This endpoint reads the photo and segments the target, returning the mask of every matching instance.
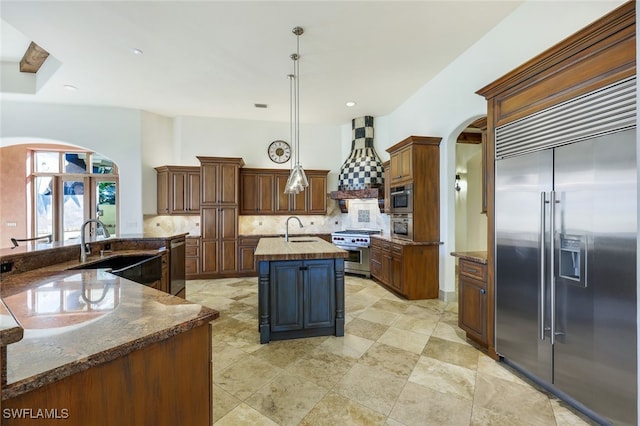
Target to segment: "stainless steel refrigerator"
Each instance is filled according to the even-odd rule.
[[[624,100],[633,98],[632,117],[620,118],[620,92],[611,99],[612,112],[597,99],[589,99],[603,118],[585,113],[582,101],[566,106],[578,114],[587,115],[582,119],[584,130],[578,137],[560,137],[549,142],[559,131],[558,126],[564,126],[570,134],[576,131],[575,116],[562,111],[549,111],[539,117],[531,117],[509,129],[497,130],[495,213],[496,247],[495,259],[496,317],[496,351],[507,362],[602,423],[637,425],[637,255],[637,189],[635,107],[635,91],[628,88],[623,93]],[[603,131],[599,124],[613,121],[619,121]],[[535,134],[525,135],[537,123]],[[539,142],[522,143],[530,137]]]

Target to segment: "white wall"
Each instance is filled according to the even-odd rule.
[[[455,203],[455,251],[485,251],[487,247],[487,220],[486,215],[481,213],[482,207],[482,147],[478,144],[456,144],[456,164],[455,173],[461,175],[460,186],[460,191],[455,191],[453,185],[449,190],[454,191]]]
[[[173,119],[143,111],[141,115],[141,172],[143,193],[142,194],[142,206],[144,214],[157,214],[157,209],[156,172],[153,168],[162,165],[179,165],[179,162],[174,163],[174,132]]]
[[[478,90],[619,6],[624,1],[530,1],[524,3],[405,102],[389,115],[376,118],[376,148],[380,154],[384,149],[411,135],[442,137],[441,156],[441,239],[444,243],[440,251],[440,282],[441,296],[452,299],[455,294],[454,259],[448,254],[455,249],[455,202],[453,190],[455,171],[455,140],[460,132],[475,119],[486,115],[486,101],[474,92]],[[343,138],[343,147],[351,142]]]
[[[111,159],[119,166],[120,185],[119,204],[127,208],[120,208],[119,234],[138,233],[142,231],[142,215],[141,144],[140,111],[120,108],[75,106],[6,101],[2,101],[0,112],[0,121],[2,125],[0,137],[0,147],[17,143],[48,142],[56,142],[72,144],[100,153]]]

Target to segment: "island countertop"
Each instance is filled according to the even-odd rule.
[[[291,236],[287,242],[283,237],[269,238],[261,238],[254,253],[255,259],[259,261],[286,260],[315,259],[342,258],[348,257],[348,252],[318,237],[305,236],[305,237]]]
[[[102,269],[53,271],[44,269],[4,277],[0,296],[24,330],[22,340],[7,346],[7,363],[6,382],[2,387],[2,399],[5,400],[120,357],[138,349],[202,325],[218,317],[218,312],[114,275]]]
[[[450,255],[458,258],[467,260],[482,264],[487,264],[487,251],[457,251],[455,252],[451,252]]]

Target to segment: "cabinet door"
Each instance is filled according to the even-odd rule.
[[[168,197],[169,193],[169,174],[167,171],[157,172],[157,214],[169,214],[169,201]]]
[[[326,214],[327,205],[326,204],[327,195],[326,197],[327,189],[326,176],[308,176],[309,186],[304,192],[308,192],[307,203],[307,212],[315,214]]]
[[[459,275],[459,327],[467,332],[470,337],[482,344],[487,344],[487,304],[486,285],[484,282],[473,279],[463,275]]]
[[[381,280],[382,266],[382,253],[381,249],[372,245],[370,251],[370,272],[371,276]]]
[[[295,330],[303,329],[303,294],[302,261],[283,261],[279,262],[271,262],[270,269],[270,302],[271,332]]]
[[[396,152],[390,155],[390,166],[391,176],[390,183],[394,184],[397,182],[402,180],[402,167],[401,162],[402,160],[400,152]]]
[[[240,184],[241,192],[240,214],[244,214],[248,215],[255,214],[259,210],[258,201],[258,174],[252,173],[241,173]]]
[[[307,197],[307,192],[306,190],[296,194],[290,194],[290,213],[303,214],[307,211],[307,203],[306,205]]]
[[[174,171],[169,173],[170,175],[170,214],[184,214],[186,210],[187,174],[186,172]]]
[[[218,209],[219,221],[218,236],[223,239],[237,239],[237,207],[221,207]]]
[[[333,260],[304,261],[304,328],[331,327],[335,325],[335,270]]]
[[[218,273],[218,244],[216,240],[202,240],[201,245],[202,260],[201,264],[202,272],[205,273]]]
[[[238,263],[239,268],[239,272],[257,272],[257,267],[254,256],[255,247],[249,246],[240,246],[238,252],[239,256]]]
[[[202,221],[201,226],[202,238],[211,240],[212,239],[218,239],[218,220],[219,207],[208,207],[202,209],[201,216]]]
[[[218,255],[219,259],[219,272],[223,274],[226,273],[232,273],[237,272],[237,240],[233,239],[227,240],[223,239],[219,241],[220,250]]]
[[[390,285],[399,292],[403,292],[403,265],[402,246],[392,246],[391,260],[391,264]]]
[[[287,175],[276,175],[275,180],[275,192],[274,196],[275,204],[274,208],[275,212],[281,214],[287,214],[290,210],[290,201],[291,199],[289,194],[285,194],[284,191],[288,177]]]
[[[400,155],[401,159],[400,161],[401,165],[400,172],[402,180],[407,180],[412,178],[412,147],[407,147],[400,151]]]
[[[219,179],[219,171],[220,167],[218,164],[210,163],[202,163],[201,168],[201,183],[202,187],[201,196],[201,204],[216,204],[220,203],[220,198],[218,193]]]
[[[384,251],[382,252],[381,273],[379,279],[385,284],[390,285],[392,264],[392,255],[388,252]]]
[[[221,164],[219,167],[219,184],[218,182],[219,200],[219,204],[238,204],[238,189],[237,185],[239,174],[239,168],[235,165]]]
[[[259,174],[258,177],[258,190],[257,194],[258,198],[258,204],[257,202],[258,211],[262,214],[270,214],[274,212],[275,201],[274,198],[274,174]]]
[[[187,213],[195,214],[199,213],[200,209],[200,193],[201,189],[200,184],[200,171],[196,172],[187,172],[187,178],[186,209]]]

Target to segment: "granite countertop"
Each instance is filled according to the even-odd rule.
[[[7,308],[2,300],[0,300],[0,347],[9,345],[9,344],[17,342],[23,338],[23,329],[17,322],[13,315]]]
[[[261,238],[258,244],[254,255],[256,260],[260,261],[283,260],[318,259],[337,258],[347,258],[348,252],[318,237],[307,236],[303,237],[297,236],[290,236],[287,243],[284,238],[279,237],[273,238]]]
[[[487,251],[460,251],[458,252],[452,252],[450,253],[452,256],[482,264],[487,264]]]
[[[80,245],[80,241],[77,239],[62,241],[55,241],[51,243],[34,242],[30,243],[20,243],[19,247],[9,248],[0,248],[0,257],[15,257],[21,255],[28,255],[37,252],[53,251],[63,247],[71,247]],[[142,233],[138,234],[121,234],[107,238],[101,237],[94,237],[86,239],[86,243],[93,243],[100,242],[109,243],[123,241],[158,240],[169,240],[187,236],[189,233],[164,234],[164,235],[157,234]]]
[[[398,238],[394,238],[389,236],[383,235],[371,235],[371,238],[379,239],[401,245],[440,245],[445,244],[441,241],[433,241],[419,242]]]
[[[38,269],[4,278],[0,296],[23,328],[24,334],[22,340],[7,346],[7,370],[6,383],[2,387],[2,399],[8,399],[100,364],[106,363],[147,345],[164,340],[218,318],[218,312],[111,274],[103,269],[60,270],[56,272],[50,270]]]

